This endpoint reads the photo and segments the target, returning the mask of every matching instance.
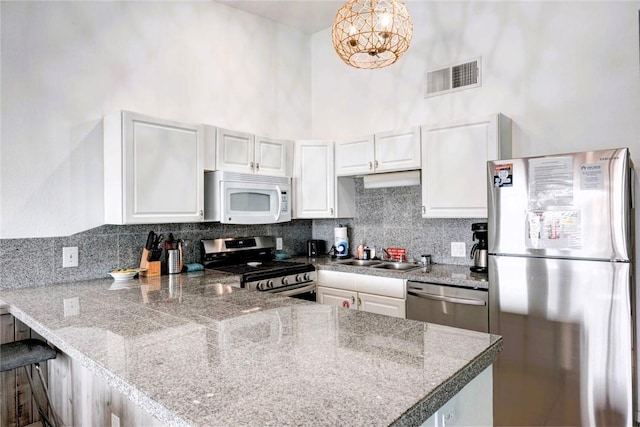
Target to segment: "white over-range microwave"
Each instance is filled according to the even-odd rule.
[[[204,199],[205,206],[204,215],[204,221],[216,221],[229,224],[267,224],[291,221],[291,178],[238,173],[223,171],[205,172],[204,187],[205,194]]]

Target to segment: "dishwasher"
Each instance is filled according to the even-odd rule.
[[[476,289],[413,281],[407,281],[406,315],[407,319],[417,320],[483,332],[489,332],[488,290]]]

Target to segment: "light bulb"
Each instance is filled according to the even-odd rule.
[[[379,21],[381,26],[382,26],[382,30],[387,31],[389,30],[391,26],[392,20],[391,14],[385,11],[385,12],[380,15]]]

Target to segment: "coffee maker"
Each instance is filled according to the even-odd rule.
[[[474,223],[470,226],[473,232],[473,239],[479,241],[473,245],[470,254],[470,258],[474,260],[474,265],[469,269],[473,272],[484,273],[488,272],[488,255],[487,234],[488,234],[486,222],[482,223]]]

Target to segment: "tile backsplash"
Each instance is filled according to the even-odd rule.
[[[362,179],[356,179],[356,217],[343,219],[297,220],[282,224],[245,226],[214,223],[195,223],[116,226],[106,225],[73,235],[64,237],[0,240],[0,288],[14,288],[106,277],[108,272],[116,268],[134,267],[139,265],[141,253],[150,230],[167,235],[173,232],[174,238],[185,240],[185,262],[201,262],[200,240],[221,237],[237,237],[259,235],[271,235],[283,238],[283,251],[293,254],[306,254],[306,241],[312,238],[325,240],[329,249],[334,242],[334,227],[340,224],[348,226],[350,251],[353,255],[357,245],[361,243],[378,248],[385,247],[406,247],[409,258],[419,259],[421,254],[430,253],[434,263],[473,265],[469,255],[473,243],[471,228],[471,223],[487,221],[484,219],[422,219],[421,214],[421,195],[420,186],[373,189],[364,189]],[[62,268],[62,247],[77,246],[79,250],[79,267]],[[451,257],[451,241],[466,242],[466,257]]]
[[[283,250],[291,254],[304,253],[306,249],[306,240],[311,238],[312,224],[310,220],[296,220],[289,223],[280,224],[247,226],[212,223],[160,224],[146,225],[129,225],[125,226],[105,225],[80,233],[63,237],[0,240],[0,288],[16,288],[106,277],[109,271],[118,268],[137,267],[150,230],[167,237],[171,232],[175,239],[183,239],[185,243],[185,262],[201,262],[200,240],[223,237],[235,237],[261,235],[271,235],[283,238]],[[62,247],[77,246],[79,253],[79,267],[62,268]]]
[[[334,241],[334,228],[340,224],[345,225],[349,228],[349,241],[350,251],[353,255],[357,246],[361,243],[378,248],[403,247],[407,249],[408,258],[418,260],[421,254],[431,254],[433,262],[438,263],[466,265],[474,265],[469,255],[474,242],[470,224],[477,222],[487,222],[486,218],[468,219],[424,219],[421,215],[421,186],[414,186],[372,189],[365,189],[361,178],[356,180],[356,217],[347,219],[313,220],[313,238],[326,240],[329,249]],[[466,257],[451,257],[451,242],[465,242]]]

